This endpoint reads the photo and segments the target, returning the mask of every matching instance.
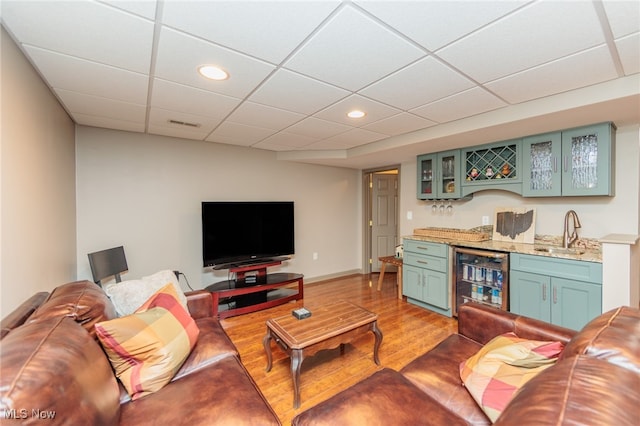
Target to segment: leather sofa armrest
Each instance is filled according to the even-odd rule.
[[[196,319],[209,317],[213,317],[213,300],[210,292],[205,290],[197,290],[185,292],[188,308],[192,318]]]
[[[492,307],[474,303],[468,303],[461,306],[458,311],[458,333],[471,339],[483,345],[487,343],[496,336],[509,332],[513,332],[519,337],[532,340],[559,341],[566,345],[576,333],[576,331],[538,320],[518,315]]]
[[[1,330],[0,339],[5,337],[10,331],[18,327],[24,323],[47,298],[50,294],[47,292],[38,292],[30,297],[2,320],[0,326]]]

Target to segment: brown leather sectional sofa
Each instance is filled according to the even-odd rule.
[[[241,363],[236,349],[216,319],[212,317],[212,298],[206,290],[187,293],[188,307],[201,332],[196,346],[172,381],[158,392],[132,402],[114,376],[106,356],[92,334],[94,323],[116,316],[112,304],[99,287],[89,282],[75,282],[58,287],[50,294],[39,292],[2,320],[2,339],[0,343],[0,418],[18,418],[21,424],[42,424],[42,414],[55,413],[55,424],[101,424],[278,425],[278,419]],[[298,415],[292,421],[292,425],[487,425],[491,423],[460,382],[459,365],[497,335],[510,332],[527,339],[561,341],[566,345],[557,363],[527,383],[511,401],[495,424],[502,425],[637,425],[640,418],[640,310],[624,307],[600,315],[578,332],[477,304],[465,304],[459,311],[458,331],[399,371],[385,368],[337,395]]]
[[[241,363],[236,348],[212,314],[212,299],[209,291],[186,292],[189,311],[200,331],[197,344],[172,381],[155,393],[133,401],[116,379],[108,360],[94,334],[94,323],[116,317],[115,309],[100,287],[88,281],[64,284],[49,294],[39,292],[2,320],[2,339],[0,343],[0,419],[18,419],[20,424],[43,424],[42,416],[54,416],[54,422],[48,420],[47,424],[91,425],[139,425],[143,424],[166,425],[280,425],[279,420]]]
[[[296,416],[291,423],[296,426],[345,425],[485,425],[492,424],[461,383],[459,364],[473,355],[484,345],[498,335],[509,332],[527,340],[562,341],[566,345],[557,362],[525,384],[509,403],[495,424],[524,426],[557,425],[640,425],[640,310],[624,307],[603,314],[577,332],[470,302],[459,309],[459,332],[449,337],[399,371],[384,369],[329,399]]]

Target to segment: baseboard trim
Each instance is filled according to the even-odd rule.
[[[345,271],[332,274],[324,275],[310,278],[304,277],[304,284],[308,284],[331,280],[338,278],[341,278],[352,275],[362,275],[363,273],[362,269],[355,269],[353,270]]]

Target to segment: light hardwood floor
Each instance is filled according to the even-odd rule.
[[[225,319],[221,323],[240,353],[244,365],[284,425],[289,425],[294,416],[385,367],[398,370],[457,330],[457,321],[407,303],[398,299],[394,273],[386,273],[381,291],[377,291],[378,274],[366,275],[356,275],[304,285],[304,301],[297,301],[262,311]],[[384,336],[379,352],[381,366],[377,366],[373,360],[374,337],[371,332],[346,345],[344,354],[340,355],[339,349],[322,351],[304,360],[301,371],[301,404],[299,409],[293,409],[293,390],[289,358],[272,341],[273,367],[269,374],[265,371],[266,357],[262,342],[266,330],[265,321],[269,318],[290,314],[291,310],[304,306],[313,311],[313,307],[341,299],[347,300],[378,314],[378,325]]]

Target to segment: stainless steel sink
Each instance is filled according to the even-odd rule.
[[[543,252],[553,254],[553,253],[564,254],[582,255],[587,251],[582,248],[573,248],[551,247],[545,246],[543,247],[535,247],[534,250],[539,252]]]

